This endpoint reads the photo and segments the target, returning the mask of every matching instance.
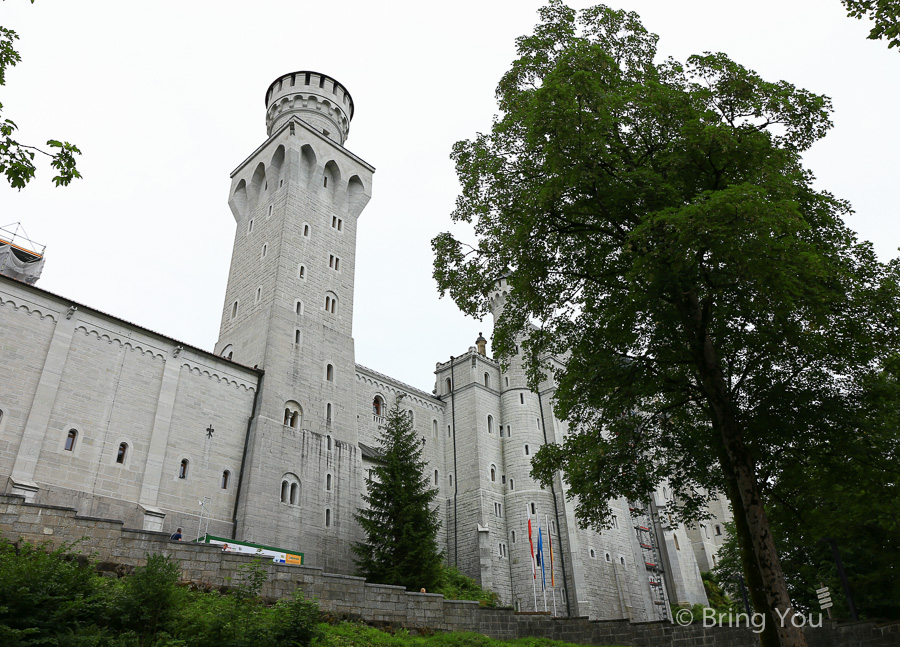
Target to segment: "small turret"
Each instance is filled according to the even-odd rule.
[[[343,146],[349,133],[349,124],[354,112],[353,100],[344,86],[330,76],[312,71],[299,71],[284,75],[274,81],[268,88],[265,98],[267,111],[266,116],[267,134],[270,135],[289,118],[295,115],[321,132],[327,137]]]
[[[478,350],[478,353],[483,356],[486,356],[486,346],[487,340],[483,336],[481,332],[479,332],[479,335],[476,341],[476,345]]]

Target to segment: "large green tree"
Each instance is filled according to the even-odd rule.
[[[900,47],[900,2],[896,0],[841,0],[849,16],[858,19],[868,18],[874,22],[869,34],[868,38],[874,40],[883,39],[888,41],[888,48]]]
[[[50,165],[58,173],[52,179],[56,186],[66,186],[74,179],[82,177],[76,167],[75,155],[81,155],[80,150],[73,144],[52,139],[45,144],[51,149],[57,149],[53,152],[48,152],[34,146],[25,144],[13,138],[18,126],[10,119],[2,117],[3,106],[0,102],[0,173],[4,174],[9,184],[14,188],[21,189],[34,177],[36,170],[34,161],[36,152],[50,158]],[[7,70],[22,60],[15,47],[15,42],[18,38],[16,32],[0,26],[0,86],[5,86]]]
[[[578,13],[555,0],[542,9],[534,34],[518,38],[518,56],[496,89],[500,112],[490,132],[456,144],[453,154],[462,188],[452,219],[473,223],[478,242],[469,247],[447,232],[434,238],[436,281],[466,313],[479,317],[489,313],[488,290],[496,277],[506,275],[512,289],[493,334],[498,355],[511,355],[518,337],[524,336],[534,382],[540,379],[547,353],[568,357],[564,368],[556,371],[556,410],[574,429],[563,445],[542,447],[535,460],[535,475],[549,482],[555,470],[563,470],[580,519],[600,528],[610,519],[609,500],[621,496],[643,501],[664,480],[674,489],[682,519],[703,515],[708,493],[724,492],[731,501],[755,606],[770,615],[768,640],[787,645],[806,644],[798,628],[772,620],[792,609],[766,514],[759,468],[791,447],[799,451],[852,435],[846,402],[858,377],[874,370],[885,351],[895,344],[900,300],[893,271],[876,260],[870,244],[859,242],[841,219],[851,211],[846,203],[812,186],[813,175],[801,166],[801,153],[830,129],[830,100],[782,82],[769,82],[720,53],[655,63],[657,37],[644,29],[637,15],[598,6]]]
[[[400,407],[402,396],[396,399],[388,413],[378,442],[382,461],[374,468],[374,478],[367,479],[368,493],[362,497],[367,505],[355,515],[366,536],[365,541],[354,545],[357,569],[361,575],[374,582],[404,586],[411,590],[438,588],[442,577],[442,556],[437,545],[437,533],[440,527],[437,509],[432,507],[439,491],[430,486],[430,481],[426,473],[426,463],[422,457],[423,443],[414,430],[409,413]]]

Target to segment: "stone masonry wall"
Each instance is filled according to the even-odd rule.
[[[632,623],[624,620],[590,621],[586,618],[552,618],[546,614],[518,614],[509,609],[482,608],[475,602],[445,600],[441,595],[407,592],[401,587],[368,583],[362,578],[325,573],[320,568],[271,564],[263,595],[269,598],[289,596],[298,587],[309,597],[317,598],[322,611],[332,615],[363,620],[375,624],[444,631],[474,631],[499,639],[535,636],[589,645],[627,645],[635,647],[755,647],[758,643],[757,636],[746,628],[704,628],[700,626],[681,627],[662,622]],[[11,540],[23,538],[33,542],[49,541],[56,545],[81,539],[77,550],[96,556],[98,560],[133,566],[144,565],[148,553],[165,554],[181,562],[183,579],[223,586],[250,557],[224,553],[216,546],[168,541],[168,533],[126,529],[121,521],[79,516],[73,508],[26,503],[20,495],[0,495],[0,534]],[[824,628],[806,630],[810,647],[892,647],[900,645],[900,623],[877,625],[871,621],[838,625],[828,622]]]

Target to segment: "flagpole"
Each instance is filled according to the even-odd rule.
[[[532,568],[532,579],[533,591],[534,611],[537,612],[536,591],[536,575],[535,558],[532,537],[532,531],[530,511],[529,509],[528,514],[527,529],[530,548],[530,556]]]
[[[542,576],[542,594],[544,610],[545,614],[548,611],[546,595],[546,587],[545,562],[543,552],[542,529],[540,523],[539,514],[538,517],[539,534],[538,543],[538,558],[540,563]]]
[[[553,602],[554,612],[554,616],[558,615],[557,611],[556,600],[555,578],[554,571],[553,546],[552,539],[552,530],[548,521],[547,523],[548,531],[549,548],[550,556],[551,586],[551,595]]]

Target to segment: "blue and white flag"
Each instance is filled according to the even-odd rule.
[[[546,587],[545,568],[543,555],[542,536],[542,528],[539,522],[538,536],[537,559],[541,569],[542,577],[542,592]]]

